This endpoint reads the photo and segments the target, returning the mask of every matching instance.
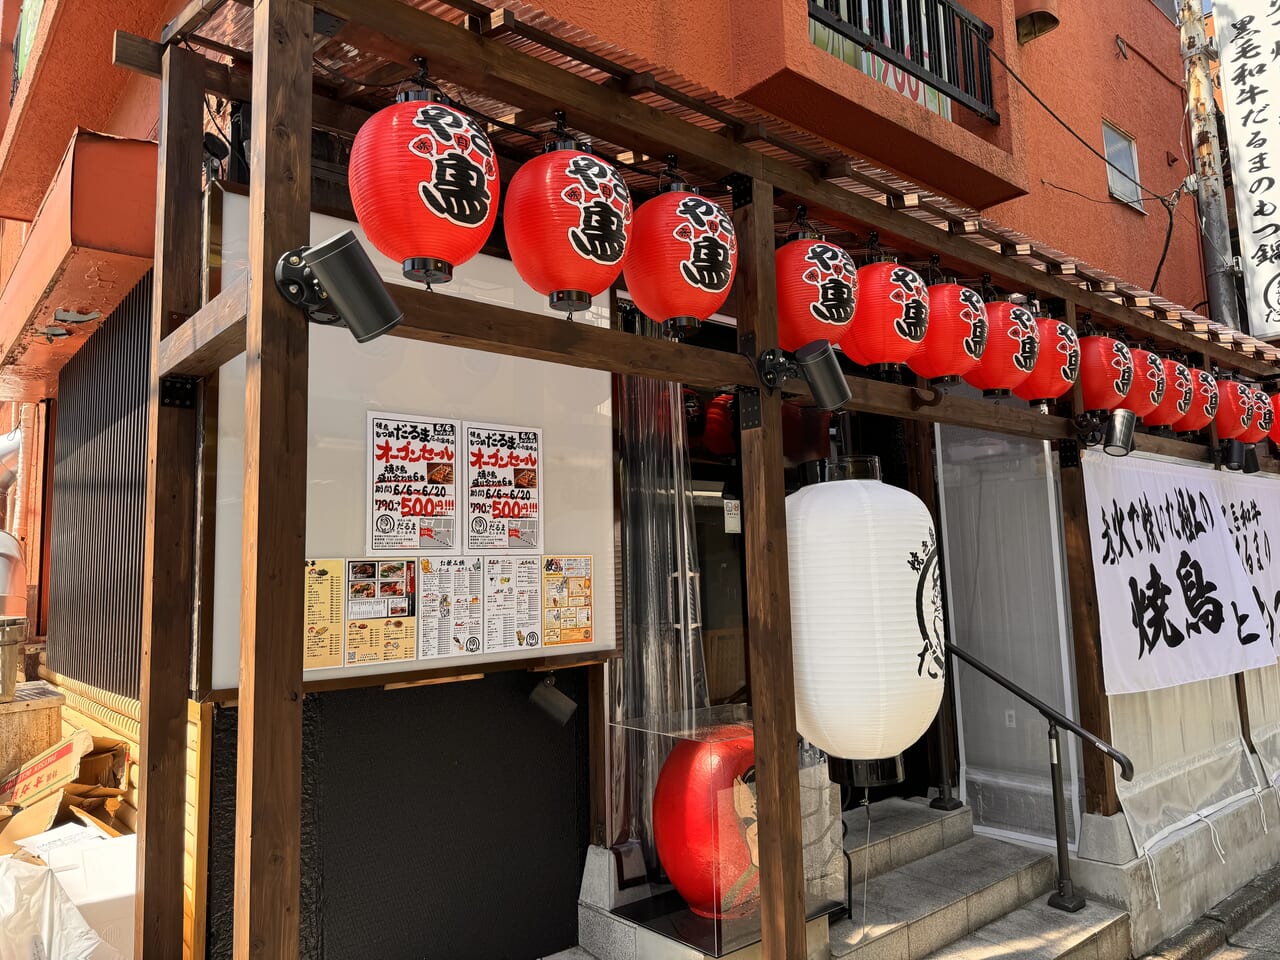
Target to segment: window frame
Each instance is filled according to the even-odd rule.
[[[1138,153],[1136,139],[1113,122],[1103,119],[1103,154],[1109,158],[1105,165],[1107,177],[1107,187],[1109,196],[1116,200],[1145,215],[1145,210],[1142,199],[1142,190],[1139,179],[1140,175]],[[1130,175],[1111,167],[1108,134],[1113,134],[1128,143],[1133,173]],[[1135,196],[1131,197],[1118,193],[1114,180],[1122,176],[1132,182]]]

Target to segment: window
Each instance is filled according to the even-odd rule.
[[[1104,121],[1103,128],[1105,154],[1108,161],[1107,174],[1109,194],[1114,197],[1142,211],[1141,192],[1138,182],[1138,167],[1136,145],[1133,139]]]

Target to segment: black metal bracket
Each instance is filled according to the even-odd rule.
[[[734,173],[725,177],[722,182],[730,191],[733,209],[737,210],[750,204],[752,192],[752,178],[740,173]]]
[[[737,394],[737,399],[739,426],[740,432],[761,427],[761,398],[760,389],[753,387],[740,387]]]
[[[763,386],[771,392],[788,379],[802,379],[802,373],[793,355],[779,348],[773,348],[760,354],[756,362],[758,376]]]
[[[1078,441],[1069,439],[1060,439],[1058,443],[1059,465],[1061,469],[1071,469],[1080,467],[1080,445]]]
[[[198,382],[196,378],[182,377],[161,377],[159,396],[161,406],[182,409],[194,409],[196,405],[197,393],[196,386]]]
[[[277,262],[275,270],[276,285],[280,293],[288,302],[306,311],[311,319],[320,323],[338,323],[341,318],[330,302],[327,292],[315,277],[303,258],[306,247],[300,247],[283,254]]]

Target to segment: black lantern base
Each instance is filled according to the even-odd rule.
[[[928,386],[934,386],[953,385],[959,383],[961,378],[955,375],[945,376],[927,379]]]
[[[830,781],[858,789],[870,789],[895,785],[905,780],[905,770],[902,754],[894,757],[871,760],[851,760],[830,756],[828,760],[828,769]]]
[[[416,257],[404,260],[402,266],[404,276],[411,281],[427,284],[441,284],[450,282],[453,275],[453,264],[441,259],[428,257]]]
[[[554,290],[549,295],[549,305],[551,309],[567,313],[571,313],[588,310],[592,304],[592,296],[584,291],[574,290]]]
[[[666,327],[671,336],[678,340],[682,340],[696,333],[700,322],[699,318],[692,316],[680,316],[669,318],[666,322]]]
[[[1008,389],[994,389],[992,390],[984,390],[982,395],[986,398],[993,399],[1001,399],[1011,397],[1011,391]]]

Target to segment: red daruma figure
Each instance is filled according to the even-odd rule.
[[[680,740],[663,765],[655,791],[653,809],[654,840],[661,863],[674,887],[695,914],[711,919],[742,917],[756,910],[759,900],[759,862],[756,799],[752,786],[754,779],[754,745],[752,729],[746,724],[728,724],[706,731],[707,740]]]

